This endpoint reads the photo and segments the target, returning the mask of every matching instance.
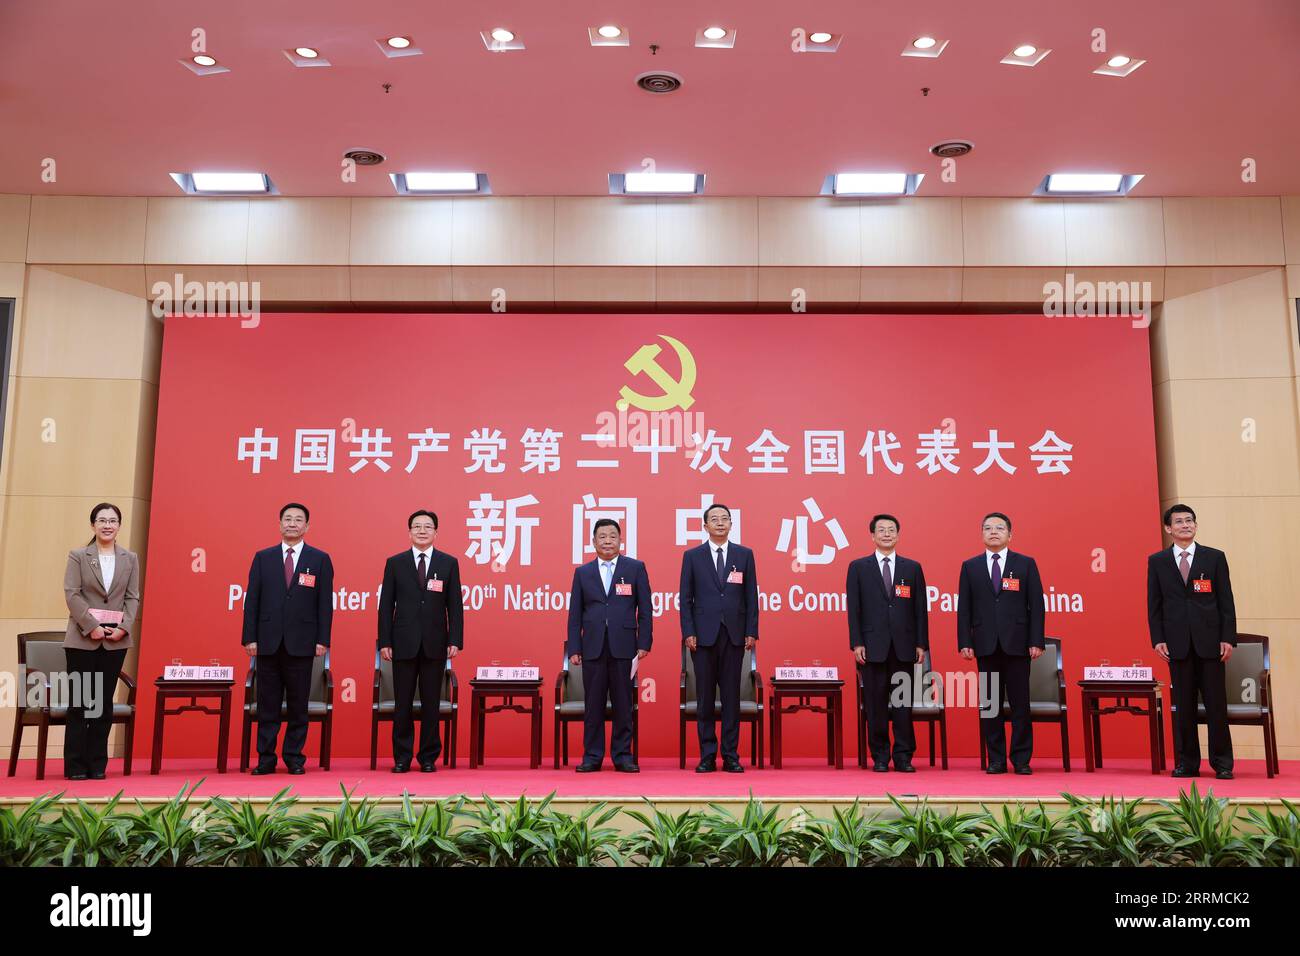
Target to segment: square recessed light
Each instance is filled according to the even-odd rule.
[[[608,174],[610,195],[702,195],[706,175],[695,173],[666,173],[630,172]]]
[[[1121,77],[1125,77],[1132,73],[1147,61],[1136,59],[1121,54],[1117,54],[1110,57],[1099,67],[1093,71],[1094,74]]]
[[[250,172],[195,172],[191,173],[170,173],[171,177],[185,193],[192,195],[277,195],[278,191],[274,186],[266,174]]]
[[[826,31],[806,31],[799,29],[803,41],[795,46],[795,52],[819,52],[832,53],[836,52],[844,36],[843,34]]]
[[[486,195],[491,193],[486,174],[467,172],[408,172],[390,174],[390,179],[399,195]]]
[[[713,25],[696,30],[694,46],[698,48],[711,48],[730,49],[734,47],[737,33],[736,29]]]
[[[291,49],[285,49],[283,52],[287,59],[296,67],[304,68],[313,67],[328,67],[332,64],[314,48],[306,47],[298,47]]]
[[[230,72],[230,69],[219,64],[215,58],[206,54],[199,54],[190,58],[177,60],[180,64],[197,75],[204,76],[220,74]]]
[[[925,58],[935,58],[939,57],[948,44],[949,40],[927,35],[923,35],[913,39],[906,45],[901,54],[903,56]]]
[[[824,181],[820,195],[846,197],[881,197],[914,195],[925,174],[911,174],[900,172],[842,173],[828,175]]]
[[[503,27],[496,27],[486,30],[480,31],[480,35],[487,49],[492,52],[502,52],[524,50],[525,46],[521,38],[511,30]]]
[[[590,45],[594,47],[628,47],[630,43],[630,36],[628,31],[625,27],[615,24],[588,27]]]
[[[1127,195],[1136,184],[1143,178],[1143,174],[1087,173],[1058,173],[1047,175],[1034,192],[1034,196],[1113,197],[1121,197]]]
[[[1018,46],[1000,60],[1002,64],[1033,67],[1043,60],[1052,50],[1045,48],[1038,48],[1031,44],[1023,44]]]
[[[413,37],[401,35],[395,35],[389,37],[377,38],[375,41],[381,52],[387,57],[396,58],[422,55],[423,51],[414,44]]]

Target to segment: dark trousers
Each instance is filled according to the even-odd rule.
[[[447,659],[426,657],[422,646],[414,659],[392,661],[395,702],[392,735],[393,756],[395,764],[410,765],[414,742],[413,704],[417,682],[421,701],[421,712],[418,762],[422,765],[435,762],[441,753],[441,742],[439,734],[439,707],[441,696],[441,687]]]
[[[977,658],[980,680],[981,725],[987,747],[989,767],[1006,767],[1007,755],[1004,722],[1001,711],[1001,702],[1004,695],[1009,705],[1012,728],[1010,759],[1014,767],[1028,766],[1031,758],[1033,745],[1029,687],[1030,661],[1029,656],[1009,655],[999,649],[992,654]],[[991,710],[994,716],[986,717],[990,710],[986,696],[991,697],[997,703]]]
[[[868,661],[864,666],[865,707],[868,731],[868,746],[874,763],[887,764],[890,759],[890,745],[889,724],[893,723],[894,741],[892,754],[895,767],[910,764],[916,746],[912,720],[913,682],[913,660],[901,661],[891,647],[884,662],[875,663]],[[896,694],[905,695],[906,704],[902,706],[891,706],[891,698]]]
[[[64,775],[105,773],[108,761],[107,744],[112,722],[113,698],[127,649],[109,649],[108,645],[92,650],[69,648],[65,650],[70,681],[78,686],[69,688],[72,695],[68,705],[64,750]],[[92,719],[86,717],[86,710],[98,711],[98,716]]]
[[[721,748],[724,760],[738,760],[739,726],[739,693],[744,647],[731,641],[725,624],[720,629],[714,644],[710,646],[698,645],[692,655],[697,687],[697,727],[701,762],[715,762],[718,750],[715,709],[715,693],[721,702],[722,735]]]
[[[282,645],[274,654],[257,654],[257,718],[258,722],[257,745],[260,767],[274,768],[276,764],[276,744],[281,722],[281,708],[283,703],[287,723],[282,752],[285,765],[290,768],[305,766],[303,751],[308,731],[308,704],[314,656],[291,656]]]
[[[1213,769],[1232,771],[1234,764],[1232,743],[1227,720],[1225,664],[1217,658],[1201,658],[1192,649],[1185,659],[1169,659],[1176,749],[1176,765],[1192,771],[1199,770],[1201,759],[1197,722],[1197,698],[1198,690],[1205,706],[1207,719],[1209,761]]]
[[[584,702],[584,752],[583,763],[600,765],[605,754],[605,711],[607,698],[612,706],[613,715],[610,742],[610,752],[614,765],[631,763],[633,691],[631,672],[632,659],[613,658],[607,644],[603,653],[597,658],[582,657],[582,671]]]

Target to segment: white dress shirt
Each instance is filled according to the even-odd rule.
[[[887,554],[876,549],[875,554],[876,560],[883,579],[884,575],[884,562],[887,558],[890,563],[890,571],[891,581],[897,578],[897,553]]]
[[[431,567],[433,546],[423,551],[413,545],[411,549],[412,555],[412,559],[418,571],[419,565],[419,557],[422,553],[425,557],[425,566],[427,574]]]
[[[999,556],[999,565],[1001,576],[1006,577],[1007,559],[1009,549],[1004,548],[997,552],[986,550],[986,570],[990,580],[992,580],[993,568],[993,557],[995,554]]]
[[[722,554],[724,570],[724,574],[730,574],[730,567],[727,563],[729,548],[729,540],[719,547],[710,540],[709,545],[710,561],[716,569],[718,547],[722,548]]]
[[[1175,560],[1177,566],[1182,553],[1186,551],[1188,555],[1189,567],[1194,558],[1194,552],[1197,544],[1193,541],[1184,548],[1182,545],[1176,544],[1172,545],[1172,550]]]
[[[101,551],[97,554],[106,593],[111,589],[113,579],[115,571],[115,551],[105,552]]]
[[[303,546],[303,542],[299,541],[295,546],[290,546],[282,542],[282,563],[285,555],[291,553],[292,557],[294,570],[296,571],[297,564],[300,558]]]

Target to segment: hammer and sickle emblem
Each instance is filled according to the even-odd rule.
[[[691,394],[697,377],[696,363],[689,349],[681,342],[667,335],[659,335],[675,351],[681,365],[681,380],[676,380],[656,361],[663,348],[657,344],[642,345],[625,363],[625,367],[634,375],[644,373],[665,393],[660,396],[650,397],[640,394],[626,385],[621,388],[617,408],[623,411],[630,405],[646,411],[664,411],[677,406],[684,410],[689,409],[694,402]]]

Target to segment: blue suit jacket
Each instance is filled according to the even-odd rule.
[[[256,642],[259,656],[277,653],[282,644],[290,656],[314,656],[316,644],[329,647],[333,612],[332,595],[333,568],[328,554],[304,542],[290,587],[285,589],[283,555],[280,543],[255,553],[251,566],[244,607],[242,641],[244,645]],[[315,575],[314,587],[299,584],[302,574]]]
[[[994,592],[984,551],[964,562],[960,571],[958,613],[958,649],[972,647],[978,657],[989,656],[999,649],[1011,656],[1027,656],[1030,647],[1044,648],[1045,607],[1040,576],[1034,558],[1008,550],[1002,576],[1021,579],[1020,590]]]
[[[741,645],[746,637],[758,638],[759,604],[753,551],[734,542],[728,542],[725,571],[728,576],[734,569],[744,577],[741,583],[719,583],[712,547],[708,542],[684,552],[680,588],[680,614],[683,639],[693,635],[701,646],[713,646],[724,623],[732,643]]]
[[[566,656],[581,654],[584,658],[597,659],[607,650],[615,659],[631,659],[640,650],[650,651],[652,643],[652,615],[651,592],[645,563],[619,554],[616,559],[609,594],[605,594],[598,558],[575,569],[568,619],[568,636],[566,642]],[[622,582],[632,585],[632,595],[618,595],[616,586]]]

